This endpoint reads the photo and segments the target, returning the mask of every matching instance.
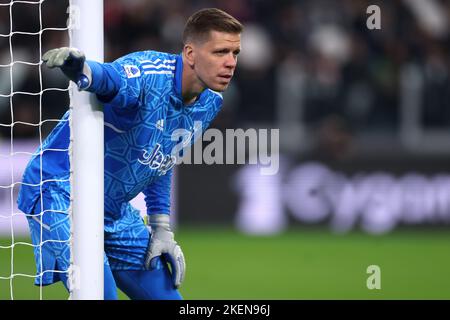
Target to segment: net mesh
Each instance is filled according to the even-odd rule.
[[[43,239],[43,231],[48,227],[43,221],[45,215],[58,212],[54,210],[42,210],[34,215],[26,215],[17,208],[17,195],[22,184],[22,175],[30,158],[39,154],[41,175],[39,186],[41,195],[40,200],[43,209],[42,186],[52,181],[64,182],[60,180],[44,180],[42,172],[43,156],[44,152],[60,152],[71,153],[70,149],[45,149],[38,151],[50,131],[61,121],[70,121],[70,115],[68,120],[60,120],[62,115],[70,106],[69,82],[56,70],[50,70],[43,65],[41,59],[43,53],[52,48],[70,45],[69,1],[55,0],[25,1],[0,1],[0,173],[0,299],[45,299],[42,283],[37,289],[32,285],[37,277],[43,277],[46,272],[66,273],[70,270],[43,270],[42,249],[46,243],[70,243],[70,239]],[[40,222],[40,243],[33,244],[29,235],[27,219],[33,219]],[[32,252],[37,250],[41,254],[38,263],[43,271],[37,274]],[[58,213],[71,214],[70,209]]]

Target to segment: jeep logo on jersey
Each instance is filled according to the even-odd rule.
[[[133,65],[125,65],[123,66],[127,76],[127,78],[132,78],[139,77],[141,73],[140,74],[140,70],[137,66]]]
[[[169,155],[164,155],[161,150],[161,146],[158,142],[154,149],[150,152],[149,152],[143,148],[143,153],[142,158],[138,159],[138,162],[144,165],[148,165],[150,169],[154,170],[158,170],[158,175],[165,175],[176,163],[176,157]]]

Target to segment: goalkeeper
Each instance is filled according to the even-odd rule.
[[[227,88],[235,70],[240,49],[240,35],[243,27],[235,18],[218,9],[203,9],[192,15],[186,23],[183,35],[183,49],[181,54],[171,54],[153,51],[146,51],[131,53],[111,63],[101,63],[87,60],[82,52],[74,48],[60,48],[51,50],[44,54],[43,61],[51,68],[57,67],[82,90],[94,93],[104,106],[104,169],[105,194],[104,199],[105,299],[117,299],[117,286],[132,299],[181,299],[178,289],[184,278],[185,264],[183,253],[175,240],[169,224],[171,179],[173,168],[179,155],[173,152],[177,144],[188,145],[194,141],[194,121],[201,121],[203,130],[207,128],[222,107],[222,92]],[[67,241],[70,235],[70,225],[67,213],[70,204],[69,161],[68,154],[57,149],[68,149],[70,136],[67,112],[61,121],[50,134],[29,162],[25,172],[18,200],[19,208],[27,214],[37,267],[36,285],[48,285],[61,280],[69,291],[67,280],[67,271],[70,265],[70,249]],[[142,219],[138,211],[128,203],[140,193],[144,192],[147,209],[147,226]],[[172,139],[177,129],[182,129],[189,134]]]

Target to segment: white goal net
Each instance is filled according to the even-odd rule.
[[[69,83],[59,71],[46,68],[41,61],[42,54],[52,48],[69,45],[69,0],[11,1],[0,0],[0,299],[47,299],[63,298],[69,296],[62,286],[52,289],[53,293],[49,292],[40,285],[34,286],[36,279],[44,276],[46,272],[69,272],[67,271],[46,270],[36,273],[33,251],[38,251],[41,258],[43,247],[48,242],[70,242],[70,238],[66,239],[41,239],[39,244],[33,245],[30,237],[26,215],[17,208],[17,194],[23,185],[22,176],[26,166],[31,157],[35,156],[39,158],[41,169],[41,180],[35,187],[40,187],[42,197],[42,186],[49,181],[42,178],[43,153],[56,152],[70,153],[70,149],[44,149],[37,151],[49,133],[58,123],[70,106]],[[30,218],[40,221],[41,231],[47,227],[41,220],[50,210],[42,210]],[[70,215],[70,208],[60,214]],[[42,258],[37,263],[42,270]]]

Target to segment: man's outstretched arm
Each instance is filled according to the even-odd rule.
[[[96,94],[102,98],[101,100],[107,101],[112,99],[119,91],[121,83],[120,80],[120,75],[116,69],[109,64],[104,64],[93,61],[87,61],[83,52],[75,48],[63,47],[61,48],[53,49],[48,51],[43,55],[42,60],[46,63],[49,68],[53,68],[58,67],[71,81],[75,82],[80,90],[85,90]]]

